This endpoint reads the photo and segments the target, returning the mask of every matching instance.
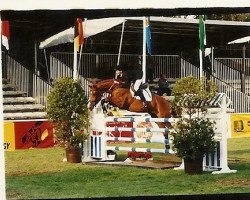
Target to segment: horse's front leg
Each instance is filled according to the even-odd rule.
[[[110,98],[112,97],[108,96],[104,98],[101,100],[101,105],[104,113],[107,113],[111,106],[112,106]]]

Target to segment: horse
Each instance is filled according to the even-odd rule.
[[[132,96],[129,88],[125,88],[121,87],[121,81],[119,80],[108,79],[99,82],[90,86],[89,107],[90,110],[93,110],[94,106],[100,101],[103,95],[103,93],[109,93],[109,96],[105,99],[113,105],[118,107],[118,108],[127,110],[133,112],[147,112],[152,115],[152,114],[157,116],[159,118],[170,118],[171,116],[170,103],[162,97],[156,94],[153,94],[152,97],[151,106],[149,107],[144,107],[144,105],[142,101],[133,97]],[[157,123],[160,128],[169,127],[167,128],[171,127],[171,123]],[[168,137],[168,133],[164,134],[164,135],[167,140]],[[167,147],[169,145],[166,145],[166,149]]]
[[[106,101],[107,101],[121,109],[130,110],[128,111],[135,112],[147,112],[151,114],[155,114],[158,118],[166,118],[171,117],[170,105],[171,104],[162,97],[156,94],[153,94],[150,108],[144,106],[143,102],[140,100],[133,97],[132,96],[130,92],[129,88],[124,88],[120,86],[121,82],[120,80],[107,79],[99,82],[90,86],[90,95],[89,99],[90,103],[90,110],[92,110],[97,103],[101,100],[103,92],[104,93],[110,93],[109,97],[107,97]]]

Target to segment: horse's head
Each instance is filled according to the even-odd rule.
[[[91,85],[88,87],[90,87],[89,96],[89,109],[92,110],[93,110],[94,106],[98,103],[101,98],[101,93],[99,92],[96,84]]]
[[[113,90],[120,86],[121,81],[119,80],[114,81],[113,79],[109,79],[101,81],[96,84],[90,85],[89,102],[89,109],[92,110],[93,110],[94,106],[103,98],[103,94],[111,94]]]

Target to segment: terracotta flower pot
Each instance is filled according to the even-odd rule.
[[[74,163],[80,163],[81,161],[82,154],[81,151],[82,151],[80,147],[76,148],[72,147],[68,147],[67,149],[66,147],[66,154],[67,162]]]
[[[193,175],[191,174],[201,174],[203,170],[203,158],[198,158],[200,159],[192,160],[188,159],[184,159],[184,169],[185,173]]]

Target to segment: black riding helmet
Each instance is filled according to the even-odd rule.
[[[117,70],[122,71],[123,69],[124,68],[120,65],[117,65],[115,68],[115,72]]]

